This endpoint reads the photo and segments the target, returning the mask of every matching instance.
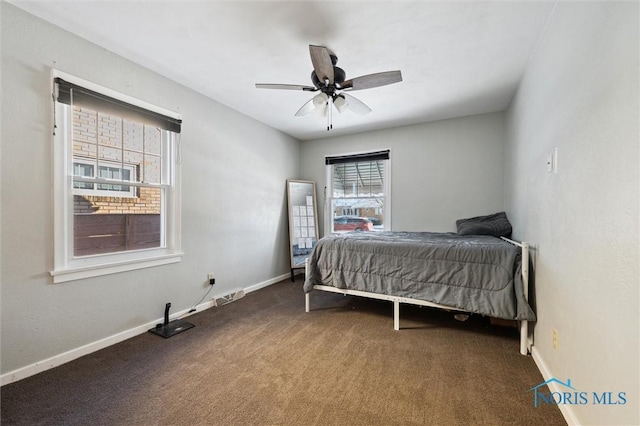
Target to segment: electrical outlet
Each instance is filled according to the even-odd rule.
[[[209,284],[212,285],[216,284],[215,283],[214,273],[208,273],[208,276],[207,276]]]
[[[552,339],[552,345],[555,351],[556,349],[557,351],[559,340],[558,331],[554,328],[553,330]]]

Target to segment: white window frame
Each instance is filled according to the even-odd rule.
[[[165,185],[144,185],[158,187],[165,193],[161,207],[164,214],[164,232],[161,247],[79,257],[73,256],[73,217],[74,213],[73,198],[73,175],[72,128],[69,108],[64,108],[54,101],[56,130],[53,137],[53,190],[54,212],[54,269],[50,272],[54,283],[59,283],[179,262],[183,254],[181,250],[181,166],[177,160],[179,147],[174,133],[169,132],[169,151],[164,159],[170,164]],[[52,70],[52,94],[54,89],[53,81],[57,76],[69,82],[133,105],[173,118],[180,120],[181,116],[176,113],[131,97],[57,70]],[[134,182],[127,182],[127,185],[142,186]],[[114,183],[110,179],[100,183]]]
[[[332,225],[333,219],[332,202],[333,198],[332,176],[332,163],[325,166],[325,214],[323,235],[331,235],[333,227]],[[392,152],[389,148],[389,159],[384,162],[385,166],[384,173],[384,184],[383,188],[384,192],[384,212],[383,231],[391,231],[391,182],[391,170]],[[365,154],[380,150],[372,149],[372,150],[327,155],[324,157],[355,156]],[[356,198],[363,198],[361,197],[353,197]]]

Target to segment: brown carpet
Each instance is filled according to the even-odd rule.
[[[490,325],[488,319],[474,316],[466,322],[455,321],[451,312],[401,305],[401,331],[394,331],[391,303],[318,292],[311,293],[311,313],[305,313],[301,282],[285,281],[260,290],[230,304],[198,313],[188,318],[196,327],[166,340],[149,332],[37,375],[1,388],[1,419],[3,425],[383,425],[566,424],[556,406],[534,407],[530,388],[544,381],[531,358],[520,355],[516,330]]]

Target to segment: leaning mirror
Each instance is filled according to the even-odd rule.
[[[295,270],[300,269],[305,267],[305,261],[310,254],[318,239],[317,214],[315,184],[313,181],[291,180],[287,180],[287,189],[291,266],[291,281],[294,281]]]

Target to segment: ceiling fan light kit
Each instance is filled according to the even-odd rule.
[[[339,113],[346,111],[349,105],[344,96],[338,95],[334,99],[333,103]]]
[[[363,115],[371,112],[371,108],[358,99],[343,92],[373,88],[395,83],[402,82],[402,76],[399,70],[389,71],[366,75],[347,80],[345,71],[336,66],[338,57],[323,46],[308,45],[313,69],[311,73],[311,79],[313,86],[286,84],[256,84],[256,88],[265,89],[294,90],[313,92],[320,91],[320,93],[307,102],[296,112],[295,116],[303,116],[313,113],[327,118],[327,130],[332,130],[332,105],[334,105],[340,114],[348,109],[358,114]]]
[[[313,98],[313,105],[317,108],[326,108],[328,101],[329,97],[328,95],[324,93],[320,93]]]

